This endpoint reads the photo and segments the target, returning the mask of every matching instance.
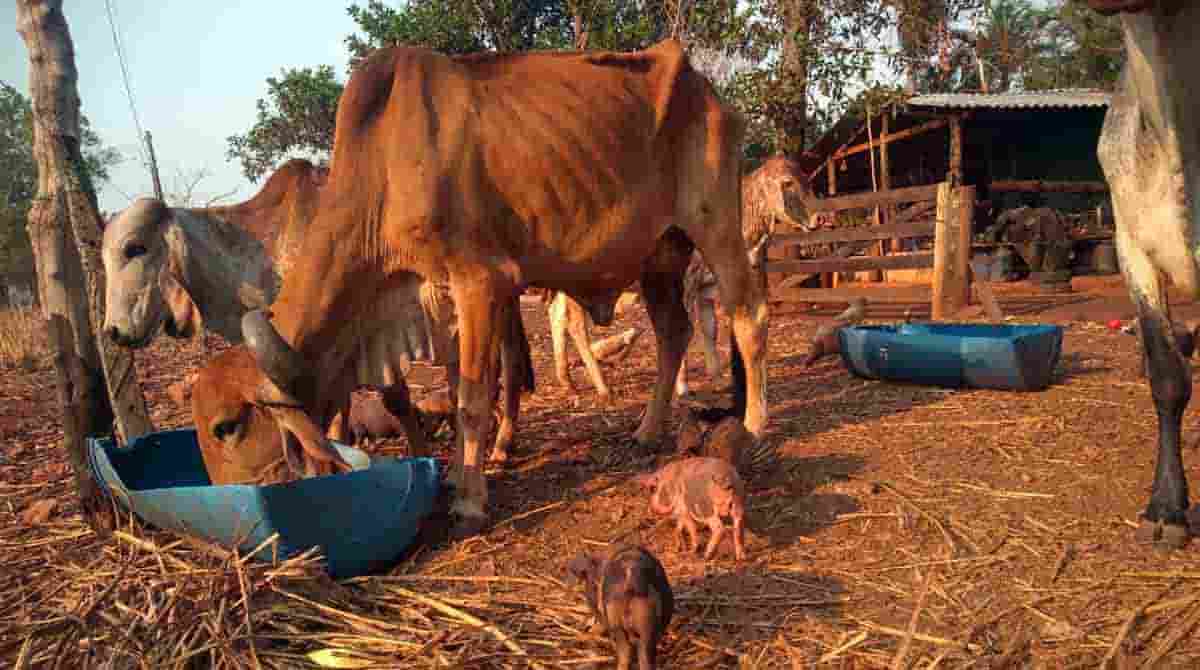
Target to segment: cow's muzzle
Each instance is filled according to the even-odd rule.
[[[253,355],[260,369],[278,388],[293,397],[298,391],[297,383],[304,374],[308,366],[304,358],[283,339],[270,321],[270,314],[260,310],[252,310],[243,316],[241,325],[244,342]]]

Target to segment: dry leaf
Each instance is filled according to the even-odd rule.
[[[351,655],[348,651],[334,648],[327,648],[311,652],[307,655],[310,660],[321,667],[334,668],[363,668],[373,666],[372,661]]]

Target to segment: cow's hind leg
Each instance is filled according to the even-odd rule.
[[[534,382],[531,356],[526,335],[520,315],[520,307],[518,299],[514,298],[509,309],[511,317],[501,345],[500,365],[503,394],[501,398],[501,410],[500,421],[491,455],[489,461],[496,463],[504,463],[508,461],[518,419],[522,391],[534,391]]]
[[[566,303],[567,295],[562,292],[556,292],[548,308],[556,377],[559,383],[564,389],[577,390],[570,376],[566,345],[568,325],[568,316]]]
[[[645,306],[656,334],[658,355],[658,374],[653,395],[648,404],[641,423],[634,436],[640,446],[654,445],[660,438],[673,394],[678,372],[692,335],[692,326],[683,302],[683,278],[693,247],[692,243],[680,230],[672,228],[661,238],[653,255],[646,261],[641,278]]]
[[[716,346],[718,332],[718,328],[713,297],[704,292],[697,298],[696,309],[697,320],[699,327],[707,371],[710,377],[714,379],[720,375],[720,361]]]
[[[1122,269],[1137,309],[1142,342],[1149,364],[1151,390],[1158,418],[1158,448],[1154,478],[1149,504],[1143,513],[1136,535],[1138,542],[1152,542],[1168,548],[1178,548],[1186,544],[1190,536],[1187,517],[1189,494],[1181,453],[1181,427],[1183,414],[1190,400],[1192,387],[1189,363],[1183,356],[1173,335],[1164,284],[1158,272],[1142,252],[1127,247],[1121,250]]]
[[[591,349],[591,336],[589,326],[589,316],[581,305],[568,296],[562,294],[566,303],[568,331],[590,378],[599,396],[600,404],[607,405],[611,403],[611,393],[605,381],[603,373],[595,356]]]

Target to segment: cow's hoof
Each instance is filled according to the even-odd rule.
[[[1180,525],[1142,519],[1135,533],[1135,539],[1140,544],[1154,544],[1157,548],[1170,549],[1181,549],[1188,543],[1191,535],[1188,527]]]

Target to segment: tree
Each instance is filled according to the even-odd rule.
[[[0,275],[32,273],[34,266],[33,251],[24,225],[37,187],[37,166],[34,156],[33,113],[29,99],[8,83],[0,81]],[[86,116],[79,116],[83,177],[92,184],[100,184],[109,180],[109,170],[123,158],[117,150],[104,144],[99,136],[92,130]]]
[[[396,8],[377,0],[368,0],[366,5],[350,5],[347,11],[361,30],[346,38],[352,68],[375,49],[403,44],[426,47],[448,54],[470,53],[488,49],[516,52],[531,49],[562,49],[581,44],[598,49],[630,50],[647,47],[667,34],[667,10],[662,1],[630,0],[411,0]],[[330,65],[314,68],[284,68],[280,77],[266,78],[267,95],[257,101],[258,117],[248,132],[227,137],[227,156],[239,161],[246,178],[256,182],[289,157],[305,156],[324,164],[332,147],[338,100],[343,86]],[[717,44],[731,41],[742,18],[735,0],[692,0],[684,19],[676,17],[676,28],[695,44]]]
[[[96,532],[107,535],[117,521],[90,469],[85,440],[88,436],[108,434],[115,428],[118,437],[127,440],[153,430],[137,380],[132,354],[96,334],[104,315],[104,270],[99,257],[100,225],[95,196],[83,155],[76,68],[69,30],[61,10],[62,0],[18,0],[16,24],[30,56],[30,86],[36,115],[33,120],[33,153],[38,172],[37,190],[29,212],[28,230],[35,249],[41,303],[54,356],[63,421],[63,446],[75,476],[82,515]]]
[[[332,150],[336,110],[343,87],[330,65],[314,68],[283,69],[280,78],[268,77],[266,81],[268,88],[267,98],[257,100],[257,119],[252,128],[243,135],[228,136],[227,158],[241,161],[243,173],[249,180],[256,181],[288,158],[303,157],[313,159],[320,164],[326,163]]]
[[[1024,77],[1024,87],[1032,90],[1041,89],[1082,87],[1110,90],[1114,88],[1125,59],[1124,45],[1119,16],[1102,16],[1077,2],[1061,0],[1057,5],[1052,5],[1046,9],[1047,21],[1033,58]]]

